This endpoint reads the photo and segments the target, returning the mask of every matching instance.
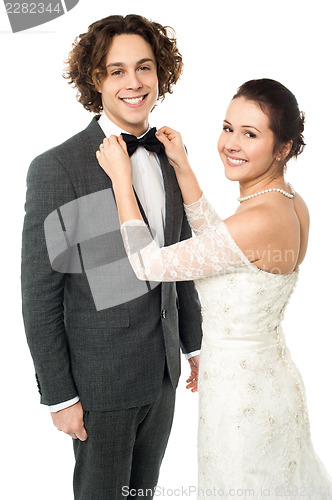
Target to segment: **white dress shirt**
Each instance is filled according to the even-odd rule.
[[[139,146],[130,158],[132,167],[132,178],[133,186],[148,220],[151,229],[157,240],[160,247],[164,246],[165,208],[165,192],[163,178],[158,155],[155,153],[148,151],[143,147]],[[127,133],[112,122],[103,111],[98,122],[106,137],[113,135],[119,136],[122,132]],[[77,395],[75,398],[56,405],[48,406],[51,412],[59,411],[73,405],[80,400]],[[195,351],[184,355],[188,359],[200,353],[200,351]]]

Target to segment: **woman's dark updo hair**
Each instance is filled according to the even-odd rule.
[[[304,113],[300,112],[296,98],[283,84],[271,79],[259,79],[249,81],[240,86],[233,99],[243,97],[258,104],[264,113],[269,117],[270,123],[270,128],[274,135],[274,144],[275,142],[274,153],[281,146],[289,141],[293,141],[292,147],[290,152],[284,161],[284,164],[293,157],[297,157],[303,150],[305,145],[303,137],[304,124],[305,120]]]

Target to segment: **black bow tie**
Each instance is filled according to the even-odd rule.
[[[144,136],[138,139],[134,136],[129,134],[123,133],[121,134],[123,138],[126,143],[129,156],[133,154],[140,145],[149,151],[159,153],[164,150],[163,146],[160,142],[155,136],[156,128],[154,127],[147,132]]]

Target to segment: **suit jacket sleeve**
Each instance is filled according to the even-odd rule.
[[[34,363],[39,391],[41,395],[41,404],[53,405],[71,399],[77,395],[77,390],[71,373],[70,360],[66,337],[63,300],[66,275],[53,270],[49,261],[44,232],[44,220],[50,213],[64,204],[75,199],[75,192],[68,174],[62,165],[51,153],[47,152],[35,159],[29,169],[27,179],[26,213],[24,221],[22,244],[22,298],[23,316],[27,339]]]
[[[202,333],[202,324],[201,307],[196,288],[193,281],[184,281],[176,283],[178,297],[179,331],[182,351],[186,354],[201,349]],[[184,213],[180,239],[181,241],[192,237],[192,232],[185,214]]]

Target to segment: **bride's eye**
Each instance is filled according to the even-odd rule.
[[[228,132],[232,132],[233,131],[232,128],[226,125],[224,125],[223,128],[224,131]]]
[[[245,134],[247,137],[251,138],[255,138],[257,137],[255,133],[254,135],[254,133],[250,131],[246,131]]]

